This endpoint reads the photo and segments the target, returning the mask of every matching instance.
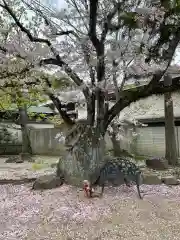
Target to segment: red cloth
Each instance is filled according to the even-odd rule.
[[[90,193],[91,189],[90,190],[89,184],[85,184],[83,188],[86,196],[89,197],[90,197]]]
[[[91,193],[94,192],[94,189],[89,186],[89,184],[85,184],[83,188],[85,193],[86,197],[91,197]]]

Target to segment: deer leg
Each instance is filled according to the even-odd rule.
[[[103,183],[101,190],[101,197],[103,195],[104,191],[104,189],[105,185]]]
[[[127,179],[128,178],[124,178],[124,184],[125,182],[126,186],[131,187],[131,185]]]
[[[138,194],[140,199],[143,199],[141,195],[139,186],[140,182],[140,177],[142,176],[139,175],[137,176],[136,177],[136,183]]]

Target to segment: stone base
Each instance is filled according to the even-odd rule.
[[[143,184],[152,185],[158,185],[162,183],[161,180],[161,178],[154,174],[150,174],[152,175],[143,175]]]
[[[21,179],[0,179],[0,185],[4,185],[8,184],[17,185],[28,184],[35,181],[37,179],[35,178],[25,178]]]
[[[35,190],[51,189],[56,188],[62,185],[63,184],[63,180],[59,178],[53,174],[49,175],[40,176],[39,178],[37,178],[33,185],[32,189]]]
[[[170,175],[172,176],[168,176],[162,177],[161,181],[162,179],[162,183],[166,184],[167,185],[178,185],[179,183],[179,181],[175,178],[177,177]]]
[[[27,153],[21,153],[20,152],[19,157],[22,162],[26,161],[30,162],[34,162],[34,160],[32,158],[31,154]]]
[[[164,170],[168,169],[168,163],[166,159],[162,158],[155,157],[153,158],[147,159],[146,162],[146,166],[149,168],[156,170]]]
[[[64,182],[71,185],[79,187],[82,187],[83,180],[87,179],[87,175],[86,177],[80,163],[76,161],[72,161],[74,160],[69,156],[68,155],[66,159],[62,159],[60,158],[58,163],[57,164],[56,176],[61,177],[59,178],[63,177],[64,178]]]
[[[21,163],[24,161],[20,161],[22,160],[18,157],[20,156],[11,156],[4,162],[7,163]]]

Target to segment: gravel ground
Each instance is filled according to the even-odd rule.
[[[116,188],[106,188],[103,198],[91,199],[84,198],[83,194],[77,188],[65,185],[59,188],[42,192],[34,192],[30,190],[30,186],[26,185],[13,186],[11,185],[2,185],[0,188],[0,239],[5,240],[70,240],[75,239],[79,240],[83,239],[96,240],[100,239],[107,240],[121,239],[126,240],[157,240],[159,239],[166,240],[180,239],[180,186],[169,187],[164,185],[152,186],[142,185],[141,189],[144,195],[144,200],[138,199],[136,188],[135,186],[130,188],[123,186]]]
[[[1,157],[0,160],[0,180],[3,179],[17,179],[28,178],[37,177],[41,175],[54,173],[55,169],[51,168],[50,165],[58,161],[58,157],[40,156],[34,156],[36,163],[40,163],[41,167],[41,169],[36,169],[38,170],[33,169],[33,167],[34,163],[26,162],[18,164],[16,163],[5,163],[5,160],[8,158],[6,157]]]
[[[117,188],[106,188],[103,198],[90,199],[86,199],[81,191],[77,188],[65,185],[57,189],[35,192],[30,190],[31,185],[0,185],[0,240],[70,240],[75,239],[79,240],[83,239],[96,240],[115,240],[144,240],[148,239],[157,240],[161,239],[166,240],[180,239],[180,186],[169,187],[164,185],[152,186],[142,185],[141,189],[144,195],[144,199],[140,200],[137,194],[136,187],[127,188],[125,185]],[[39,157],[35,156],[36,162],[42,163],[42,169],[34,171],[32,167],[32,163],[14,164],[4,164],[5,157],[0,159],[0,179],[18,179],[26,177],[35,177],[46,173],[51,173],[55,170],[49,167],[51,163],[56,162],[58,158],[43,156]]]

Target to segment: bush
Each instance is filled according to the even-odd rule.
[[[36,170],[40,170],[44,168],[44,165],[40,163],[33,163],[32,165],[32,169],[36,171]]]

